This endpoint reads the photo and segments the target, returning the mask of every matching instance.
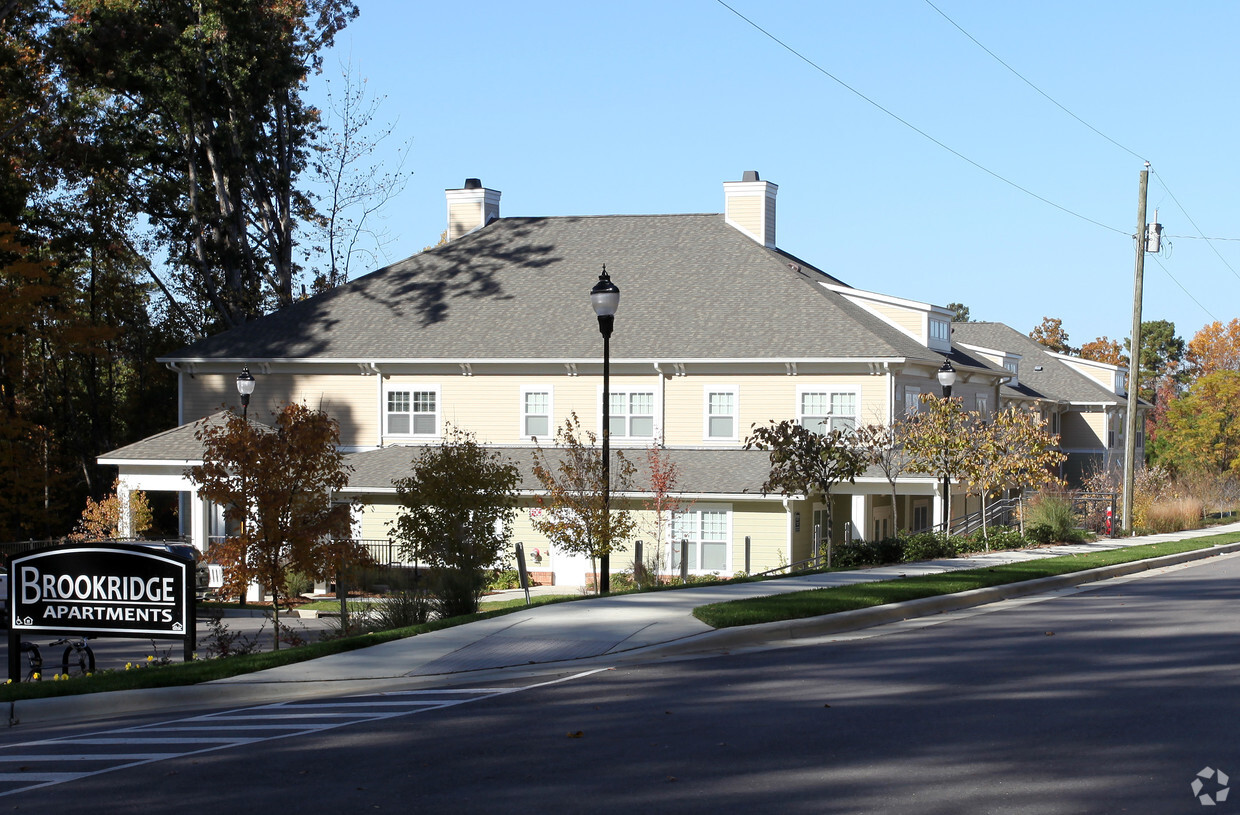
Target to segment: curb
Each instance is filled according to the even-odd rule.
[[[683,650],[699,645],[703,651],[808,638],[853,631],[889,623],[979,606],[1004,600],[1039,594],[1240,551],[1240,542],[1202,549],[1031,580],[814,617],[719,629],[655,647]]]

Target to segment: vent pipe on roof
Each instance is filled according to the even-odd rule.
[[[445,191],[447,203],[448,239],[450,241],[476,230],[499,218],[500,191],[484,188],[478,178],[467,178],[462,189],[449,189]]]
[[[741,182],[724,182],[725,202],[725,222],[768,248],[776,248],[776,215],[775,202],[778,186],[770,182],[761,181],[757,171],[744,171]]]

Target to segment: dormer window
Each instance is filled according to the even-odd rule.
[[[929,332],[931,341],[939,341],[945,343],[949,341],[950,337],[950,325],[948,321],[931,318],[929,321]]]

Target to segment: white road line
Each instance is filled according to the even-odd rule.
[[[0,785],[18,783],[14,788],[0,791],[0,797],[164,760],[211,752],[293,736],[307,735],[351,725],[407,716],[567,682],[610,669],[598,668],[556,679],[525,686],[396,692],[342,698],[339,703],[316,702],[310,703],[287,702],[218,712],[164,722],[60,738],[34,741],[0,747],[0,762],[62,762],[107,761],[113,765],[85,772],[46,772],[0,773]],[[53,753],[8,753],[19,748],[91,745],[153,745],[157,744],[181,745],[185,748],[174,752],[120,753],[103,752],[95,754],[77,752],[60,756]],[[268,731],[247,736],[164,736],[160,733],[187,731],[221,732]],[[376,697],[410,696],[407,701],[372,701]],[[307,708],[313,708],[319,712],[300,713]],[[438,696],[430,701],[420,696]],[[366,710],[381,705],[383,710]]]

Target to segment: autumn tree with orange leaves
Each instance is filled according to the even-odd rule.
[[[271,428],[230,413],[197,424],[196,437],[203,445],[203,464],[190,469],[189,479],[198,486],[200,497],[223,507],[226,519],[236,525],[237,533],[230,537],[232,560],[224,567],[267,586],[273,597],[274,618],[273,647],[279,649],[279,607],[285,593],[286,568],[291,568],[324,580],[349,563],[364,562],[366,553],[349,540],[352,504],[333,501],[338,491],[347,486],[351,470],[338,448],[339,424],[333,417],[299,404],[289,404],[276,413]]]

